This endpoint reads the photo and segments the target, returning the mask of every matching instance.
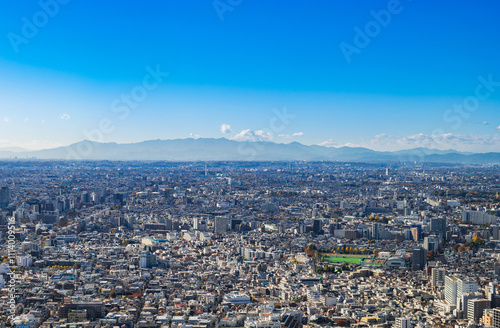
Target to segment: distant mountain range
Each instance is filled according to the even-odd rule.
[[[500,163],[500,153],[496,152],[486,153],[476,153],[460,152],[453,150],[443,150],[420,148],[390,152],[384,152],[376,151],[365,148],[341,147],[337,148],[313,145],[309,146],[294,142],[287,144],[282,144],[258,140],[253,142],[229,140],[224,138],[217,139],[207,138],[189,139],[155,140],[125,144],[92,142],[87,140],[67,146],[50,149],[31,151],[16,148],[12,149],[0,149],[0,158],[4,159],[13,158],[61,159],[106,160],[156,160],[179,161],[293,161],[301,160],[316,161],[375,162],[427,162],[479,164]]]

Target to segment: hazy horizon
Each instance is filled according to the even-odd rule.
[[[277,142],[269,140],[257,140],[253,139],[239,140],[235,140],[234,138],[218,137],[214,138],[198,137],[188,137],[184,138],[162,139],[155,139],[141,140],[133,142],[121,142],[107,141],[103,142],[86,139],[74,143],[42,148],[32,149],[13,146],[11,147],[0,147],[0,151],[23,152],[46,150],[73,146],[80,143],[91,142],[106,144],[126,145],[129,144],[137,144],[154,141],[163,141],[186,140],[194,140],[201,139],[216,140],[223,139],[225,140],[239,142],[243,144],[250,145],[255,142],[268,142],[280,145],[286,145],[296,143],[306,146],[319,146],[329,148],[341,148],[345,147],[352,148],[360,148],[367,149],[379,152],[384,152],[384,150],[378,150],[367,147],[363,147],[354,145],[315,145],[313,144],[309,145],[302,143],[299,141],[291,141]],[[409,147],[393,150],[388,150],[385,152],[394,152],[419,149],[427,149],[431,151],[448,151],[469,154],[478,154],[489,153],[487,152],[461,151],[452,148],[444,149],[425,147]],[[500,153],[500,151],[495,151],[492,153]]]

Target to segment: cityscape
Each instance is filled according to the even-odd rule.
[[[0,0],[0,267],[0,328],[458,328],[500,328],[500,36],[499,3],[494,0],[441,2],[402,0],[192,0],[96,1],[58,0],[14,1]]]
[[[442,327],[499,326],[500,296],[496,290],[500,274],[499,165],[391,164],[314,162],[134,162],[92,161],[78,162],[25,160],[2,162],[3,186],[0,195],[3,264],[0,265],[3,315],[12,325],[32,327],[255,327]]]

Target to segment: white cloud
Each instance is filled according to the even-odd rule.
[[[223,133],[231,133],[232,131],[231,126],[228,124],[222,124],[220,128],[220,131]]]
[[[195,134],[194,133],[190,133],[189,137],[192,138],[196,139],[201,138],[201,135]]]
[[[235,136],[231,138],[231,140],[238,141],[258,142],[261,141],[268,141],[272,140],[272,135],[270,132],[266,132],[262,130],[253,131],[249,129],[245,130],[243,130]]]
[[[272,134],[270,132],[266,132],[262,130],[257,130],[256,132],[255,130],[255,135],[260,137],[266,140],[272,140]]]
[[[45,120],[42,120],[41,123],[44,124],[45,122]]]
[[[25,117],[24,122],[28,122],[28,118],[26,118]]]
[[[8,117],[4,117],[4,122],[9,122],[10,120],[10,118]]]
[[[304,133],[302,132],[297,132],[290,135],[288,134],[279,134],[278,136],[283,138],[287,138],[287,139],[295,137],[300,137],[304,135]]]
[[[59,118],[62,120],[68,120],[70,119],[70,115],[66,113],[65,113]]]
[[[339,145],[331,138],[318,144],[319,146],[332,147],[338,147]]]
[[[496,129],[500,130],[500,124]]]
[[[484,152],[485,151],[498,151],[500,144],[500,135],[466,135],[450,133],[446,133],[434,135],[420,133],[406,136],[395,136],[383,133],[375,136],[370,140],[367,141],[363,140],[357,143],[350,142],[342,145],[332,145],[334,146],[363,147],[375,150],[384,151],[390,151],[423,147],[431,149],[438,149],[445,150],[452,149],[462,151]],[[326,145],[328,142],[324,142],[319,145]]]

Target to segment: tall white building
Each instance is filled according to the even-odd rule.
[[[445,295],[445,300],[448,304],[455,305],[456,305],[457,299],[457,278],[452,276],[446,276],[445,279],[445,291],[444,289]]]
[[[478,291],[478,285],[476,281],[465,281],[461,279],[457,279],[457,299],[461,300],[464,294],[469,293],[474,293]],[[464,311],[465,306],[461,307],[463,308],[459,308]]]
[[[33,262],[32,256],[30,255],[24,255],[26,256],[22,256],[18,257],[17,261],[19,266],[24,267],[31,267]]]
[[[445,281],[445,301],[449,304],[456,305],[458,309],[463,311],[466,307],[462,302],[463,295],[469,293],[474,293],[478,291],[478,285],[476,281],[467,281],[457,277],[453,276],[446,276]]]

